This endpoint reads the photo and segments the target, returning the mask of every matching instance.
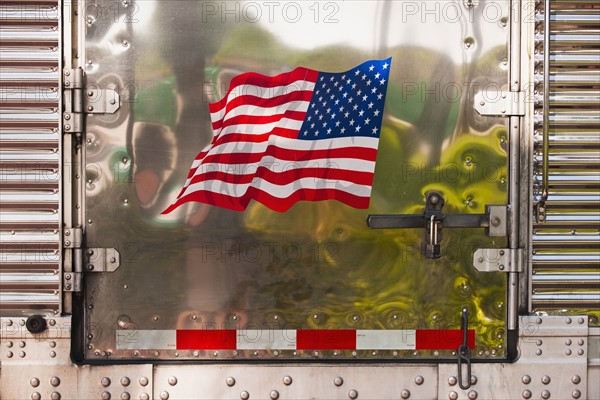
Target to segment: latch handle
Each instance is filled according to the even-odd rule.
[[[462,310],[461,325],[461,329],[463,333],[463,343],[459,346],[457,351],[458,367],[458,384],[461,389],[466,390],[471,387],[471,380],[472,376],[471,369],[471,351],[468,344],[468,308],[463,306]],[[467,374],[467,381],[465,384],[463,381],[463,365],[466,364]]]

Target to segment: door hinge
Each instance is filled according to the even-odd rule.
[[[524,252],[522,249],[512,249],[506,248],[502,249],[492,248],[486,248],[482,249],[477,249],[474,254],[473,261],[473,265],[479,272],[523,272]]]
[[[83,233],[81,228],[68,228],[64,230],[64,236],[63,247],[66,249],[70,249],[81,248],[82,238]]]
[[[120,264],[120,255],[117,249],[111,248],[87,248],[85,252],[85,256],[84,260],[85,264],[85,268],[87,272],[113,272],[119,268]]]
[[[474,107],[479,114],[483,116],[524,116],[526,111],[525,96],[525,92],[517,92],[490,90],[486,90],[481,92],[476,93],[474,97]]]
[[[120,108],[120,100],[119,95],[114,89],[100,89],[96,87],[85,88],[85,75],[81,68],[74,69],[65,69],[63,72],[63,103],[64,107],[63,114],[63,131],[66,133],[82,133],[84,126],[84,114],[101,114],[114,113]]]
[[[68,292],[80,292],[82,288],[82,272],[63,272],[63,291]]]

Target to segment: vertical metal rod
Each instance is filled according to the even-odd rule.
[[[512,115],[509,119],[509,210],[510,219],[509,246],[512,249],[519,249],[520,199],[520,187],[521,179],[520,152],[521,140],[520,136],[521,124],[520,117]],[[510,91],[515,92],[521,92],[521,12],[522,0],[511,0],[510,33],[510,58],[511,62],[509,71]],[[508,274],[507,303],[507,330],[517,330],[518,287],[518,273],[512,272]],[[514,257],[512,262],[518,262],[518,258]],[[514,250],[513,254],[518,253]]]
[[[542,172],[543,170],[542,183],[542,202],[546,201],[548,197],[549,183],[549,106],[550,84],[550,45],[551,27],[550,23],[551,17],[550,9],[551,11],[550,0],[544,0],[544,33],[543,50],[544,54],[543,63],[543,77],[544,81],[543,86],[543,153],[542,157],[543,161]]]

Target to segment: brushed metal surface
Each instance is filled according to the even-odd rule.
[[[476,358],[496,358],[504,355],[506,277],[502,273],[480,274],[470,266],[472,254],[477,247],[505,246],[505,239],[487,239],[483,230],[445,229],[443,251],[447,256],[439,261],[426,260],[419,254],[423,230],[370,231],[364,222],[368,213],[423,213],[424,192],[435,189],[445,194],[447,213],[482,213],[486,204],[507,204],[507,135],[504,118],[481,117],[473,109],[473,94],[485,86],[507,87],[509,2],[402,2],[361,1],[324,3],[284,2],[269,15],[266,5],[251,2],[127,1],[126,6],[100,1],[86,8],[85,67],[88,83],[117,90],[124,102],[116,114],[87,117],[85,185],[87,247],[113,247],[121,253],[122,266],[114,273],[86,274],[86,330],[93,338],[85,342],[88,359],[110,357],[176,359],[257,358],[252,352],[190,352],[115,350],[115,330],[120,324],[145,329],[240,328],[459,329],[461,307],[470,306],[471,326],[477,330]],[[272,75],[299,65],[319,70],[341,71],[370,58],[394,57],[370,210],[354,210],[336,202],[300,203],[283,215],[252,203],[244,214],[191,203],[168,215],[160,215],[183,185],[193,158],[212,136],[207,105],[224,93],[231,77],[249,70]],[[314,359],[313,352],[260,352],[259,359]],[[374,354],[342,352],[335,357],[372,360],[394,357],[391,351]],[[450,351],[400,353],[401,358],[454,357]],[[320,352],[317,359],[334,357],[333,352]],[[298,7],[300,18],[295,22],[291,7]]]
[[[0,316],[59,313],[60,307],[60,281],[58,273],[60,266],[60,208],[61,198],[58,174],[61,167],[60,124],[60,43],[58,1],[30,1],[26,2],[0,2],[0,272]]]

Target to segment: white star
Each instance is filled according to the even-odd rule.
[[[366,118],[364,122],[366,126],[367,125],[370,123],[370,119],[368,118]]]
[[[320,90],[316,90],[315,93],[316,94],[318,95],[320,92]]]
[[[369,68],[369,71],[373,71],[374,70],[374,66],[372,64]]]
[[[343,81],[346,77],[345,73],[344,76],[343,74],[341,78]]]
[[[345,118],[348,118],[349,116],[349,112],[347,112],[344,114]]]
[[[347,81],[346,81],[348,85],[352,82],[349,78]]]
[[[367,76],[365,73],[361,78],[363,79],[361,80],[365,80]]]
[[[350,126],[353,126],[355,121],[352,119],[349,123]]]
[[[373,107],[374,103],[372,102],[371,101],[368,105],[368,108],[371,109]]]
[[[365,94],[362,98],[363,101],[367,101],[366,100],[368,96],[366,95]]]
[[[348,101],[350,103],[352,103],[353,99],[351,96]]]
[[[384,84],[386,80],[385,79],[381,79],[380,82],[381,85],[385,85]]]
[[[315,123],[312,123],[311,125],[311,129],[314,129],[315,125]]]
[[[355,84],[353,84],[352,87],[352,89],[355,89],[357,85]]]
[[[380,73],[379,72],[375,74],[375,78],[377,78],[377,80],[380,76]]]
[[[307,136],[308,135],[308,131],[304,131],[304,132],[303,136]]]
[[[323,81],[324,79],[323,75],[322,77],[321,75],[320,81]]]
[[[381,93],[377,95],[377,99],[380,100],[382,99],[383,95],[382,93]]]
[[[327,122],[324,122],[323,124],[323,128],[327,127]]]
[[[371,93],[376,93],[377,92],[377,88],[375,86],[371,91],[373,92]]]
[[[331,108],[329,108],[325,111],[329,114],[331,113]]]
[[[346,91],[344,94],[343,92],[343,97],[346,98],[348,94]]]
[[[314,136],[318,136],[319,134],[319,132],[317,131],[315,131]]]
[[[326,93],[330,93],[331,89],[332,88],[328,88],[326,92]]]
[[[334,76],[331,76],[330,79],[330,81],[333,81],[334,80]]]
[[[307,120],[310,121],[311,121],[312,117],[313,116],[308,116]]]
[[[331,95],[330,98],[332,101],[335,97],[335,95]]]
[[[358,94],[359,96],[362,94],[362,90],[358,90],[357,92],[357,96]]]
[[[319,110],[317,110],[319,109],[315,110],[315,115],[318,115],[319,114]]]
[[[331,116],[332,119],[335,119],[336,115],[336,113],[333,113]]]
[[[373,81],[369,80],[366,82],[367,86],[371,86],[370,85],[372,82]]]
[[[362,117],[364,114],[364,110],[360,110],[359,115],[360,116]]]
[[[376,134],[378,130],[377,127],[375,127],[372,129],[372,133],[375,134]]]
[[[384,63],[386,64],[382,64],[384,65],[382,66],[384,70],[388,68],[387,67],[390,65],[388,63]]]
[[[322,96],[320,97],[319,97],[318,101],[321,102],[322,102],[323,98]]]
[[[355,72],[355,75],[358,76],[360,74],[360,70],[357,69]]]
[[[345,134],[345,130],[347,129],[343,128],[341,130],[342,135],[344,132]]]
[[[340,85],[338,88],[339,91],[342,91],[343,90],[343,86]]]
[[[358,105],[356,103],[353,107],[353,110],[357,110],[358,109]]]
[[[319,120],[322,120],[323,119],[323,115],[319,115]]]
[[[357,133],[358,132],[359,132],[361,128],[360,125],[355,128]]]
[[[336,99],[334,104],[337,105],[339,104],[339,99]]]
[[[339,127],[340,123],[340,121],[336,121],[335,126],[338,127]]]
[[[334,81],[334,86],[337,87],[339,83],[336,81],[335,83]]]
[[[344,106],[341,106],[339,110],[341,111],[339,112],[343,112],[344,110]]]
[[[327,131],[328,136],[330,133],[331,135],[332,130],[330,127]]]
[[[380,110],[375,110],[374,112],[374,116],[376,116],[377,118],[378,114],[379,116]]]
[[[314,102],[311,106],[311,108],[314,108],[315,107],[315,103]]]

